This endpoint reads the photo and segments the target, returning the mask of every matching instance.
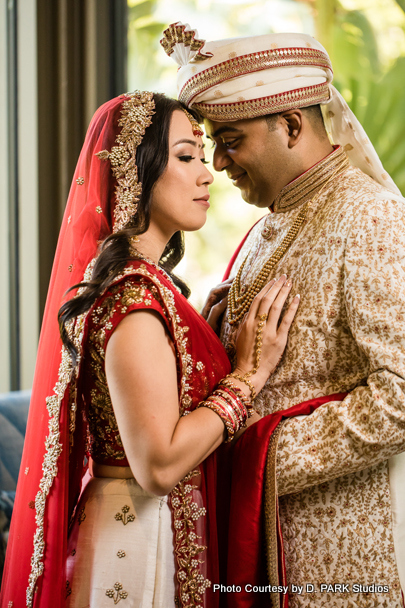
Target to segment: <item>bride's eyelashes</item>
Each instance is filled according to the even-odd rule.
[[[189,162],[195,159],[196,158],[195,156],[187,155],[182,155],[178,157],[180,161],[185,162]],[[203,164],[209,164],[209,160],[208,162],[205,158],[202,158],[200,159]]]

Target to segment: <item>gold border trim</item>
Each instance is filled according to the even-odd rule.
[[[117,124],[122,128],[115,140],[115,144],[110,151],[102,150],[94,153],[101,161],[110,160],[112,173],[117,183],[115,188],[116,202],[113,213],[114,217],[113,228],[114,233],[128,226],[136,213],[142,190],[142,184],[138,182],[138,169],[136,163],[136,156],[137,148],[141,143],[147,127],[152,123],[152,117],[155,112],[155,104],[152,92],[135,90],[137,91],[120,96],[122,100],[120,118]]]
[[[284,187],[276,198],[273,204],[273,209],[274,213],[282,213],[287,212],[303,204],[312,198],[321,187],[325,185],[333,173],[342,172],[350,166],[349,160],[342,147],[339,147],[311,168]]]
[[[279,586],[278,556],[277,523],[278,505],[278,499],[276,469],[277,446],[284,422],[281,422],[274,431],[270,439],[267,456],[265,476],[265,503],[264,507],[265,515],[265,528],[267,568],[269,583],[272,586]],[[270,595],[272,608],[280,608],[280,594],[271,592]]]
[[[44,532],[44,520],[46,501],[58,471],[57,462],[63,447],[60,441],[60,427],[59,423],[60,415],[60,407],[71,378],[73,367],[68,350],[63,346],[58,378],[53,395],[46,398],[46,405],[49,416],[49,434],[46,439],[45,444],[46,449],[42,465],[43,475],[39,484],[39,490],[35,498],[35,505],[36,513],[35,518],[37,527],[33,539],[34,550],[31,559],[31,571],[26,592],[26,608],[32,607],[37,579],[43,574],[44,568],[43,559],[45,547]]]
[[[179,95],[179,100],[188,105],[199,94],[225,81],[251,73],[272,68],[292,66],[317,66],[329,70],[333,73],[332,66],[329,57],[324,53],[316,49],[293,47],[295,48],[269,50],[247,54],[227,60],[200,72],[189,79],[184,85]]]
[[[61,404],[70,383],[69,402],[69,444],[72,448],[75,427],[76,405],[77,391],[73,381],[73,375],[79,368],[80,363],[85,320],[88,313],[78,316],[76,320],[71,323],[69,330],[79,354],[75,368],[74,369],[69,351],[63,345],[61,351],[61,360],[58,373],[58,378],[54,390],[54,395],[46,397],[46,405],[49,416],[49,434],[45,441],[45,451],[42,468],[43,474],[39,484],[39,490],[35,498],[35,508],[36,512],[35,519],[37,527],[33,539],[33,553],[31,559],[31,570],[28,580],[28,586],[26,590],[26,608],[32,607],[37,579],[43,574],[44,568],[43,559],[45,547],[44,532],[44,521],[46,501],[58,471],[57,462],[63,448],[60,442],[60,414]],[[93,258],[88,265],[83,276],[83,281],[89,281],[96,258]]]
[[[204,561],[199,554],[206,552],[207,547],[201,543],[202,537],[197,534],[198,526],[198,520],[206,515],[206,507],[200,507],[193,500],[192,492],[198,487],[192,483],[193,477],[198,477],[200,473],[199,469],[194,469],[181,481],[175,487],[169,495],[172,508],[175,532],[174,552],[178,566],[176,576],[179,586],[179,592],[178,603],[185,608],[204,608],[204,594],[211,585],[211,581],[204,576]]]
[[[300,108],[327,102],[330,96],[328,83],[321,83],[321,84],[293,90],[288,92],[256,99],[224,104],[209,104],[199,103],[193,105],[193,109],[195,109],[205,118],[218,122],[233,121],[258,117],[270,114],[282,112],[294,108]]]

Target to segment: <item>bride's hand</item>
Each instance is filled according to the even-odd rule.
[[[216,333],[218,329],[219,321],[227,306],[227,296],[233,279],[229,279],[211,289],[201,312],[201,314]]]
[[[236,342],[237,362],[235,372],[242,376],[249,372],[255,367],[256,359],[258,325],[261,317],[265,321],[262,331],[262,340],[259,366],[256,372],[248,377],[257,394],[261,390],[268,378],[272,374],[280,360],[287,343],[288,333],[299,304],[299,296],[294,297],[287,310],[281,318],[281,312],[292,287],[291,283],[284,274],[279,280],[273,280],[262,289],[254,299],[250,308],[240,328]]]

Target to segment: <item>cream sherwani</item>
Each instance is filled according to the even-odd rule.
[[[244,260],[242,284],[249,285],[284,238],[303,204],[318,194],[295,241],[273,271],[272,277],[285,273],[293,279],[293,293],[301,293],[301,303],[289,336],[287,348],[279,365],[256,400],[256,407],[263,416],[312,398],[342,392],[350,393],[343,401],[324,404],[310,416],[291,419],[284,423],[278,442],[277,469],[280,517],[284,541],[288,583],[304,586],[303,594],[290,594],[290,608],[376,607],[399,608],[401,604],[401,583],[405,587],[405,337],[405,208],[403,200],[390,193],[358,169],[350,166],[342,149],[338,149],[320,163],[286,186],[275,201],[274,212],[261,220],[251,231],[234,264],[231,275],[235,275]],[[224,320],[222,338],[231,356],[236,328]],[[350,591],[320,593],[320,583],[347,584]],[[357,592],[355,585],[387,585],[388,591],[365,593],[364,589]],[[315,593],[304,593],[307,583],[314,585]],[[343,169],[323,186],[343,161]]]

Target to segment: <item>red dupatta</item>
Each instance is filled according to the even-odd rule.
[[[97,253],[98,243],[112,233],[112,195],[114,182],[109,164],[99,159],[94,153],[113,146],[119,130],[118,126],[123,98],[116,98],[105,104],[95,114],[89,127],[75,172],[61,228],[52,271],[40,338],[24,447],[9,537],[0,603],[2,608],[39,606],[43,608],[56,608],[65,604],[65,589],[64,565],[66,551],[68,512],[68,495],[79,495],[83,460],[75,464],[75,478],[69,476],[70,415],[69,408],[69,388],[73,370],[69,357],[60,340],[57,314],[67,290],[83,280],[86,268]]]

